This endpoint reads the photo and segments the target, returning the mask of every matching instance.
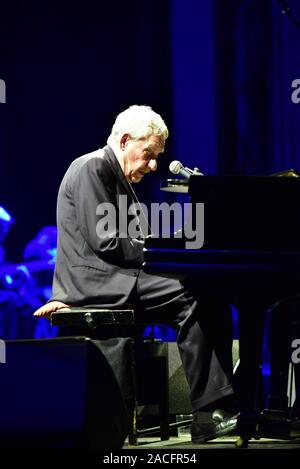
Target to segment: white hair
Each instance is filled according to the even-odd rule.
[[[137,140],[141,138],[146,138],[152,135],[157,135],[162,137],[165,141],[169,133],[166,125],[161,116],[152,110],[151,106],[139,105],[133,105],[118,115],[112,128],[111,134],[108,138],[107,143],[112,146],[115,143],[119,143],[120,138],[127,133],[133,140]]]

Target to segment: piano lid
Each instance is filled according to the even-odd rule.
[[[167,192],[182,193],[189,193],[189,180],[185,179],[180,179],[171,178],[160,181],[160,190]],[[244,175],[238,176],[240,175],[232,176],[223,176],[224,178],[229,177],[234,178],[256,178],[254,177],[263,178],[284,177],[288,177],[299,178],[300,174],[296,172],[293,168],[286,170],[276,173],[269,175],[260,176]],[[197,177],[198,179],[199,176],[195,174],[193,178]],[[222,177],[221,175],[216,177]],[[199,182],[198,180],[195,181]]]
[[[279,172],[279,173],[272,174],[271,176],[284,177],[300,177],[300,174],[295,171],[295,170],[291,168],[291,169]]]
[[[260,211],[262,204],[266,210],[271,207],[280,212],[283,208],[293,207],[295,214],[299,215],[300,191],[300,178],[296,176],[290,176],[280,173],[280,175],[261,176],[253,175],[235,175],[207,176],[203,177],[192,175],[188,182],[188,192],[193,202],[208,202],[213,201],[219,205],[226,205],[229,203],[242,208],[249,205],[253,206],[256,205],[256,209]]]
[[[276,175],[266,176],[242,175],[202,176],[192,175],[188,181],[178,179],[162,181],[162,189],[171,192],[188,192],[192,204],[191,217],[195,220],[194,211],[197,203],[204,203],[204,249],[254,250],[281,251],[300,251],[300,177],[293,169]]]

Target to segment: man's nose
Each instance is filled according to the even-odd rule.
[[[148,165],[151,171],[155,171],[157,168],[157,161],[153,159],[154,160],[150,160]]]

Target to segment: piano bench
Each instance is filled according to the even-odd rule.
[[[160,426],[156,430],[160,432],[161,440],[169,440],[169,402],[168,344],[155,340],[143,341],[140,333],[142,328],[145,324],[136,321],[134,308],[127,305],[123,308],[95,306],[81,307],[67,307],[52,313],[50,320],[52,325],[64,328],[68,335],[83,335],[92,339],[101,340],[124,337],[130,337],[129,357],[133,395],[133,399],[126,402],[130,417],[130,427],[128,439],[130,445],[138,445],[138,435],[147,435],[147,429],[138,430],[137,426],[138,412],[138,406],[146,404],[158,405]],[[103,347],[104,352],[108,347]],[[108,354],[105,358],[110,358]]]

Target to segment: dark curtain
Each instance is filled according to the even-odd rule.
[[[9,209],[16,220],[7,241],[11,258],[18,259],[23,248],[43,225],[55,224],[56,198],[59,185],[66,168],[74,158],[104,145],[116,115],[130,104],[149,104],[166,119],[169,125],[171,115],[169,49],[169,1],[147,0],[141,2],[136,0],[101,2],[97,0],[25,1],[13,1],[1,3],[0,20],[0,45],[1,57],[0,78],[5,80],[7,87],[7,104],[0,104],[0,203]],[[146,197],[151,195],[151,186],[145,185]]]
[[[292,168],[300,170],[300,149],[297,135],[300,123],[300,107],[293,103],[291,99],[292,90],[291,85],[293,79],[299,78],[299,58],[300,32],[286,14],[282,15],[282,9],[278,0],[229,0],[225,2],[216,0],[217,44],[217,57],[219,86],[218,90],[219,114],[218,159],[220,172],[230,174],[268,174]],[[287,2],[293,15],[300,20],[300,3],[296,0]]]

